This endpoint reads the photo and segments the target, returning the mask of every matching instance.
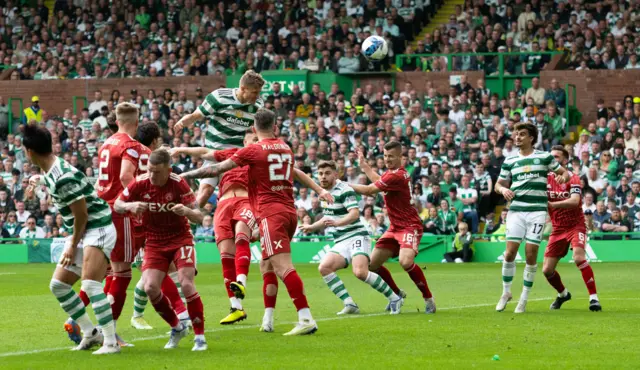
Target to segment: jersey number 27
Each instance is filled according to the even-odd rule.
[[[269,165],[269,175],[270,181],[277,181],[290,180],[292,163],[292,158],[290,154],[269,154],[267,158]]]

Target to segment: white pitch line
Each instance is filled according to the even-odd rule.
[[[0,358],[5,357],[19,356],[24,355],[68,350],[72,347],[63,347],[40,349],[23,351],[0,353]],[[348,319],[355,319],[391,315],[388,313],[371,313],[373,314],[351,315],[321,318],[316,319],[317,322],[334,321]],[[231,331],[260,328],[260,325],[235,325],[230,327],[213,329],[208,329],[204,332],[210,333],[214,332]],[[483,304],[475,304],[438,308],[438,311],[443,311],[495,306],[495,303],[485,303]],[[167,334],[147,337],[136,338],[128,342],[132,343],[162,339],[167,339]],[[610,300],[640,300],[640,298],[605,298],[605,301]],[[544,298],[538,298],[530,299],[529,302],[534,301],[543,301],[552,299],[555,297],[548,297]],[[283,322],[274,324],[277,326],[282,325],[288,325],[295,324],[295,322]]]
[[[0,272],[0,276],[5,275],[16,275],[16,273],[14,272]]]

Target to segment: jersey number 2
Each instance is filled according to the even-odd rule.
[[[109,162],[110,157],[110,153],[109,150],[103,150],[100,154],[99,172],[98,179],[100,181],[107,181],[109,180],[109,176],[107,170]]]
[[[276,181],[289,180],[291,173],[292,162],[292,158],[290,154],[269,154],[267,158],[269,165],[269,175],[270,181]],[[286,171],[287,172],[283,171],[283,166],[286,166]],[[284,174],[281,172],[285,172]]]

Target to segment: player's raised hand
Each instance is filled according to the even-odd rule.
[[[332,195],[326,190],[324,190],[318,195],[321,200],[324,200],[330,204],[332,204],[334,203],[334,199]]]
[[[303,233],[312,233],[314,230],[311,224],[307,224],[309,225],[300,225],[299,228]]]
[[[358,149],[357,153],[358,155],[358,159],[360,167],[365,166],[363,165],[368,165],[366,158],[362,149]]]
[[[507,201],[512,201],[515,195],[513,191],[509,189],[503,187],[502,194]]]
[[[166,149],[169,153],[171,157],[176,157],[180,155],[180,148],[176,147],[172,148],[166,148]]]
[[[130,212],[135,215],[137,216],[142,214],[143,213],[148,210],[148,203],[142,202],[133,202],[130,208]]]
[[[567,182],[568,182],[567,175],[565,178],[565,174],[555,174],[555,179],[558,184],[563,184]]]
[[[185,216],[187,212],[187,207],[181,204],[177,204],[170,210],[175,214],[181,216]]]
[[[176,123],[174,124],[173,129],[174,136],[180,134],[184,127],[184,123],[182,119],[181,119]]]

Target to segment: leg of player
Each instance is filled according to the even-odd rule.
[[[278,279],[269,260],[260,260],[260,269],[263,279],[263,295],[265,311],[260,329],[263,332],[274,332],[274,311],[276,303],[278,288]]]
[[[113,319],[112,308],[102,287],[101,280],[104,276],[108,265],[108,261],[102,249],[91,246],[84,246],[83,253],[82,287],[89,297],[92,304],[92,308],[98,322],[102,329],[102,333],[104,338],[103,346],[92,354],[108,354],[120,352],[120,346],[116,339],[116,332],[115,323]]]
[[[358,307],[349,294],[340,278],[336,273],[336,271],[348,267],[345,259],[342,255],[335,253],[327,253],[322,260],[318,269],[324,281],[332,292],[340,299],[342,300],[344,307],[337,315],[352,314],[356,314],[360,312]]]
[[[75,292],[72,287],[80,278],[76,273],[67,270],[61,266],[57,266],[50,282],[50,290],[59,302],[61,307],[68,314],[69,320],[63,325],[70,338],[77,346],[83,339],[86,347],[77,349],[88,349],[102,342],[102,334],[97,330],[86,312],[86,306]]]
[[[517,306],[514,312],[517,313],[523,313],[525,312],[529,294],[533,286],[537,269],[537,258],[539,245],[528,241],[525,245],[526,263],[523,274],[523,289]]]
[[[207,345],[204,333],[204,314],[202,301],[196,289],[194,282],[195,272],[195,268],[191,267],[183,267],[178,270],[179,277],[183,291],[186,297],[188,310],[192,323],[195,336],[194,345],[191,351],[203,351],[207,349]]]
[[[432,294],[428,286],[425,275],[418,265],[414,263],[416,254],[415,250],[411,248],[400,248],[399,260],[400,264],[410,277],[416,286],[420,291],[425,301],[425,313],[432,314],[436,312],[436,305]]]
[[[136,284],[134,291],[134,306],[133,315],[131,319],[131,324],[135,329],[142,330],[151,330],[152,328],[146,321],[144,318],[144,313],[146,306],[148,302],[148,297],[144,290],[144,280],[142,275]]]
[[[282,280],[298,312],[299,322],[291,331],[283,335],[302,335],[315,333],[318,329],[315,321],[313,320],[306,297],[304,293],[304,285],[293,265],[290,253],[281,253],[270,256],[269,260],[277,276]]]
[[[198,205],[199,208],[204,208],[204,207],[210,198],[214,191],[214,186],[201,180],[198,192],[196,197],[196,201]]]
[[[119,262],[111,261],[111,267],[113,272],[113,276],[107,296],[111,304],[114,323],[118,320],[122,312],[127,294],[128,287],[132,278],[131,262]],[[126,342],[116,334],[118,342],[122,347],[133,346]]]
[[[143,278],[145,282],[145,291],[156,311],[170,326],[172,328],[171,335],[169,342],[165,345],[165,349],[169,349],[176,348],[180,340],[187,335],[188,329],[184,324],[182,324],[174,311],[168,298],[163,293],[161,289],[161,285],[166,273],[165,271],[154,269],[145,269],[143,272]]]
[[[176,285],[171,277],[167,274],[162,281],[161,289],[163,293],[169,300],[171,304],[174,311],[180,320],[185,326],[190,327],[191,325],[189,314]],[[177,270],[175,273],[178,274]]]
[[[371,259],[369,267],[370,271],[374,272],[382,278],[385,283],[391,288],[393,292],[402,298],[406,298],[406,293],[397,286],[389,270],[383,265],[389,258],[393,257],[393,251],[386,248],[381,248],[377,246],[379,241],[371,254]],[[391,305],[389,302],[384,311],[391,311]]]
[[[392,291],[388,284],[377,274],[374,272],[369,271],[369,257],[363,254],[359,254],[352,257],[352,268],[355,276],[362,281],[366,283],[386,297],[389,301],[391,314],[399,314],[403,303],[403,299]]]
[[[238,299],[244,299],[246,292],[247,277],[251,261],[250,239],[252,235],[252,231],[248,225],[244,222],[240,221],[236,223],[235,230],[235,249],[236,253],[235,260],[236,280],[230,284],[230,288]]]
[[[583,248],[573,247],[573,258],[577,267],[578,267],[581,272],[583,280],[588,289],[590,302],[589,309],[592,311],[601,311],[602,309],[597,295],[595,277],[592,269],[586,257],[585,249]]]
[[[515,259],[517,255],[520,243],[520,241],[511,240],[506,242],[506,249],[503,258],[502,271],[503,293],[495,309],[499,312],[504,311],[508,302],[512,300],[511,288],[516,269]]]
[[[230,313],[220,321],[220,324],[227,325],[235,323],[245,319],[247,316],[243,309],[243,307],[240,299],[236,297],[233,290],[231,288],[231,283],[236,280],[236,247],[233,239],[226,239],[221,241],[217,244],[221,257],[222,271],[224,280],[224,284],[230,301],[231,306]]]
[[[178,291],[180,296],[182,299],[184,304],[186,304],[186,301],[183,293],[181,287],[177,270],[175,265],[173,262],[169,265],[168,274],[170,278],[171,278],[175,285]]]
[[[545,256],[543,264],[543,273],[549,283],[558,293],[558,294],[554,302],[551,304],[550,309],[560,309],[563,304],[571,299],[571,295],[566,288],[563,283],[561,279],[560,275],[556,270],[556,268],[560,258],[558,257]]]

